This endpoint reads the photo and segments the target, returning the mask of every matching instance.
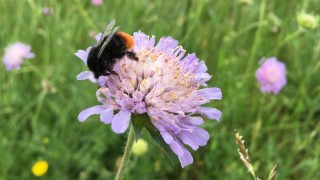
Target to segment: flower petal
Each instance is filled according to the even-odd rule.
[[[80,112],[80,114],[78,116],[79,121],[81,122],[85,121],[88,117],[94,114],[99,114],[106,109],[105,107],[98,105],[99,106],[94,106],[86,109]]]
[[[172,141],[169,145],[173,152],[178,156],[183,156],[184,151],[184,147],[177,142],[176,141]]]
[[[195,75],[195,81],[201,85],[205,83],[207,81],[211,79],[211,76],[207,73],[198,73],[196,74]]]
[[[169,144],[173,141],[173,137],[167,132],[166,131],[162,131],[161,134],[161,135],[166,143]]]
[[[81,73],[77,75],[77,80],[86,80],[90,78],[91,75],[92,77],[92,72],[88,71],[85,71],[81,72]]]
[[[208,132],[201,128],[196,127],[198,128],[193,129],[189,131],[190,130],[184,130],[179,133],[179,136],[183,143],[188,145],[194,150],[196,150],[200,147],[198,146],[202,146],[206,145],[208,140],[209,140],[209,136]]]
[[[200,117],[194,117],[188,116],[184,119],[183,120],[183,121],[190,124],[195,126],[198,125],[202,125],[204,122],[202,118]]]
[[[122,108],[114,117],[112,121],[112,130],[117,134],[125,132],[129,125],[130,120],[131,116],[131,112],[127,110],[123,110]]]
[[[99,76],[98,81],[97,79],[98,84],[102,87],[106,85],[107,80],[109,79],[108,76],[101,76],[103,75]],[[93,77],[94,77],[93,73],[92,76]]]
[[[100,117],[100,121],[101,121],[106,124],[110,124],[111,123],[114,116],[113,113],[113,108],[111,107],[107,108],[106,110],[102,111]]]
[[[74,54],[79,58],[86,64],[87,64],[88,52],[87,52],[83,50],[79,50]]]
[[[87,79],[94,83],[97,83],[98,80],[94,77],[94,74],[90,71],[85,71],[81,72],[81,73],[77,75],[77,80],[87,80]]]
[[[218,100],[222,99],[222,93],[220,89],[221,88],[204,88],[206,89],[202,89],[199,91],[199,95],[209,100],[220,99]]]
[[[99,42],[102,36],[102,33],[101,32],[99,33],[95,36],[96,41]]]
[[[193,163],[193,158],[190,152],[184,148],[184,151],[182,156],[178,156],[180,162],[182,167],[183,168],[188,165]]]
[[[200,114],[205,116],[210,119],[214,120],[218,120],[219,121],[221,117],[222,113],[218,109],[214,108],[206,107],[201,107],[198,111]]]
[[[198,73],[205,73],[208,69],[204,62],[205,61],[200,61],[198,65],[196,67],[195,71],[193,72]]]

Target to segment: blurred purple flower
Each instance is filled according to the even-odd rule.
[[[192,164],[193,160],[191,153],[185,148],[184,144],[189,145],[193,150],[197,150],[201,146],[206,145],[209,138],[208,132],[199,127],[204,122],[201,116],[206,116],[208,119],[219,120],[221,116],[221,112],[214,108],[200,106],[207,103],[211,100],[215,100],[223,98],[220,88],[211,88],[207,87],[206,82],[212,77],[206,72],[207,68],[204,61],[200,61],[194,54],[185,54],[185,50],[180,46],[178,46],[178,41],[170,37],[162,37],[155,46],[155,36],[150,37],[141,32],[134,33],[135,46],[134,51],[139,59],[138,61],[132,60],[125,56],[115,64],[114,70],[118,75],[101,76],[96,80],[91,72],[83,72],[78,75],[78,80],[88,79],[102,86],[96,93],[98,100],[102,105],[98,105],[84,110],[80,113],[78,117],[81,122],[85,121],[90,115],[96,114],[100,114],[100,120],[107,125],[111,123],[112,130],[116,133],[124,133],[128,128],[132,114],[142,114],[147,113],[150,118],[151,123],[158,129],[162,137],[179,159],[182,167]],[[80,50],[75,54],[86,63],[87,57],[91,47],[86,50]],[[96,38],[98,41],[102,34],[98,34]]]
[[[10,70],[19,69],[21,64],[23,63],[24,59],[28,59],[36,57],[35,56],[35,54],[31,52],[31,46],[18,42],[16,43],[11,45],[5,49],[5,53],[3,58],[3,62],[5,65],[7,70]]]
[[[286,75],[286,69],[285,64],[279,61],[274,57],[273,57],[265,59],[264,57],[260,62],[261,66],[257,69],[256,73],[256,77],[260,85],[260,88],[262,92],[268,92],[276,94],[278,94],[281,89],[285,86],[287,82]]]
[[[93,0],[91,1],[93,5],[98,6],[102,5],[103,1],[104,0]]]
[[[44,7],[42,11],[44,15],[48,15],[53,13],[53,9],[50,7]]]

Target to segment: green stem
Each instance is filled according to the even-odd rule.
[[[43,108],[42,104],[43,106],[44,99],[46,95],[46,91],[43,90],[40,94],[39,97],[38,101],[37,99],[37,104],[35,113],[34,113],[32,118],[31,120],[31,124],[33,133],[37,135],[38,134],[39,116],[42,108]]]
[[[261,40],[261,36],[263,27],[266,23],[266,22],[264,19],[266,7],[266,0],[262,0],[261,4],[260,5],[259,15],[259,19],[257,23],[257,31],[255,32],[253,45],[252,46],[248,62],[245,68],[243,79],[241,86],[242,87],[249,87],[248,85],[251,81],[253,79],[249,78],[252,77],[252,69],[253,65],[259,46]]]
[[[261,34],[264,23],[265,23],[264,18],[266,6],[266,1],[264,0],[261,3],[259,13],[259,17],[257,30],[254,37],[254,40],[250,55],[249,59],[249,63],[248,61],[245,72],[246,76],[247,78],[249,74],[250,75],[251,75],[251,71],[254,60],[258,49],[261,38]]]
[[[276,51],[277,51],[284,45],[288,42],[300,35],[300,34],[304,32],[303,31],[300,27],[298,30],[286,36],[284,40],[279,43],[274,49],[272,52],[272,54],[276,53]]]
[[[253,176],[254,180],[257,180],[255,173]]]
[[[121,162],[120,167],[118,169],[115,180],[122,180],[123,176],[124,176],[124,172],[127,165],[128,160],[129,160],[133,144],[134,140],[134,134],[133,127],[130,127],[130,129],[127,141],[124,152]]]

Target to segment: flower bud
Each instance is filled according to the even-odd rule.
[[[240,3],[244,5],[252,5],[254,3],[253,0],[239,0]]]
[[[302,27],[308,29],[313,29],[317,28],[318,24],[318,20],[319,20],[317,16],[311,14],[301,13],[297,16],[297,18],[298,24]]]
[[[132,149],[132,153],[139,156],[140,155],[142,155],[147,152],[148,148],[148,144],[145,140],[141,139],[138,140],[138,141],[134,143]]]

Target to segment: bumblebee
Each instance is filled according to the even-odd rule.
[[[87,65],[90,70],[94,73],[95,78],[99,79],[99,76],[107,76],[111,74],[117,74],[113,71],[113,67],[116,62],[124,56],[127,55],[131,59],[137,61],[138,59],[135,53],[131,50],[134,45],[134,40],[132,36],[126,33],[122,32],[117,32],[118,28],[119,27],[113,28],[115,21],[114,18],[106,27],[97,45],[93,46],[90,51],[88,56]]]

